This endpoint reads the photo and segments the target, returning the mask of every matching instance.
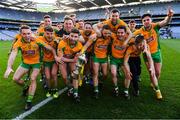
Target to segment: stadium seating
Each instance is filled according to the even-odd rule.
[[[179,4],[176,3],[176,2],[173,2],[169,3],[164,3],[150,4],[146,4],[145,7],[141,7],[145,5],[141,5],[125,6],[117,8],[121,11],[122,15],[122,17],[125,16],[129,15],[130,10],[133,8],[132,15],[136,14],[137,15],[141,15],[146,12],[149,11],[153,14],[156,15],[161,15],[166,13],[166,8],[168,8],[168,6],[172,6],[173,10],[174,8],[175,13],[180,13]],[[0,13],[0,18],[10,19],[23,20],[40,21],[41,21],[43,17],[46,13],[38,12],[26,12],[19,10],[14,10],[6,8],[0,8],[1,14]],[[86,14],[84,14],[84,11],[75,12],[77,15],[78,19],[100,19],[105,18],[104,12],[106,11],[103,9],[99,9],[97,10],[92,10],[86,11]],[[55,21],[63,21],[63,16],[68,13],[47,13],[52,16],[52,20]]]
[[[170,25],[173,37],[178,38],[180,38],[180,35],[177,29],[179,29],[180,27],[180,13],[179,4],[176,3],[178,2],[172,2],[168,3],[156,3],[152,4],[127,6],[118,7],[121,13],[121,19],[122,19],[127,23],[128,23],[130,19],[135,19],[137,23],[137,27],[139,27],[142,25],[140,17],[143,14],[148,12],[148,11],[153,14],[153,21],[156,22],[161,20],[164,19],[165,15],[166,15],[168,6],[171,6],[175,12],[175,16],[174,16]],[[37,12],[26,12],[19,10],[10,9],[6,8],[0,8],[1,13],[0,16],[0,31],[8,34],[12,32],[12,30],[17,31],[18,31],[20,25],[22,24],[26,24],[30,26],[35,31],[38,27],[40,22],[43,18],[43,16],[47,13]],[[77,19],[82,19],[87,20],[93,22],[93,23],[105,18],[105,10],[103,9],[99,9],[95,10],[83,11],[75,12],[77,16]],[[70,14],[68,13],[48,13],[52,18],[52,19],[54,23],[61,22],[63,21],[63,17],[67,14]],[[5,37],[2,34],[1,39]]]
[[[15,35],[17,34],[17,31],[5,30],[0,30],[0,40],[13,40]]]
[[[171,28],[172,32],[172,36],[175,38],[180,38],[180,27],[173,27]]]

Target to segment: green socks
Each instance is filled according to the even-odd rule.
[[[114,90],[118,90],[118,86],[116,84],[114,87]]]
[[[128,88],[125,88],[124,91],[124,93],[128,94]]]
[[[73,91],[74,96],[78,96],[78,88],[74,88]]]
[[[35,96],[33,95],[28,95],[27,100],[27,102],[32,102],[33,97]]]
[[[155,88],[155,90],[159,90],[159,85],[156,85]]]
[[[99,92],[98,87],[99,86],[94,86],[94,92]]]

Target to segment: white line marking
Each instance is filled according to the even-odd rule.
[[[11,120],[22,120],[23,119],[38,109],[46,104],[52,100],[53,100],[53,97],[48,97],[50,98],[47,98],[36,105],[34,106],[29,110],[21,114],[15,118]],[[59,94],[59,95],[65,92],[68,88],[66,87],[62,89],[58,92]]]

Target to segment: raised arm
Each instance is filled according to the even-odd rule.
[[[168,24],[171,20],[174,13],[174,12],[169,6],[168,10],[167,15],[163,21],[161,21],[158,23],[160,27],[162,27]]]
[[[99,38],[100,37],[102,36],[101,33],[101,29],[103,25],[103,23],[101,22],[96,24],[95,25],[94,23],[93,28]]]
[[[79,53],[83,54],[89,47],[89,45],[90,47],[95,40],[96,42],[97,37],[96,33],[94,34],[92,34],[89,38],[89,39],[86,43],[81,50],[81,52]]]
[[[83,45],[85,42],[85,41],[82,35],[81,37],[80,35],[79,40]]]
[[[125,41],[124,43],[125,47],[133,36],[133,35],[131,31],[128,27],[126,27],[128,36]]]

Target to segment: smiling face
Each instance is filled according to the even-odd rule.
[[[85,25],[84,29],[86,34],[90,34],[92,31],[92,26],[89,24],[85,24]]]
[[[68,32],[69,32],[73,29],[74,25],[72,20],[68,19],[70,20],[65,20],[64,23],[64,29]]]
[[[117,23],[117,21],[119,18],[120,17],[118,12],[115,12],[111,13],[111,14],[110,18],[113,23]]]
[[[134,22],[130,22],[129,25],[130,30],[134,30],[136,27],[136,23]]]
[[[117,32],[117,36],[119,40],[124,40],[126,35],[126,31],[123,29],[118,29]]]
[[[152,21],[151,17],[147,16],[142,19],[142,23],[145,28],[149,28],[151,25]]]
[[[32,33],[31,29],[21,29],[21,35],[26,42],[30,42],[30,40]]]
[[[136,45],[136,46],[138,50],[143,51],[145,47],[145,42],[143,41],[137,44]]]
[[[103,37],[106,38],[110,37],[111,35],[111,31],[108,29],[103,29],[102,32]]]
[[[44,26],[46,27],[47,26],[51,26],[52,24],[52,22],[50,18],[45,18],[44,21]]]
[[[45,30],[44,35],[48,41],[52,41],[53,39],[53,32],[47,31],[46,32]]]
[[[78,41],[79,37],[79,34],[77,33],[70,33],[69,38],[71,43],[73,43],[77,41]]]
[[[79,29],[84,29],[84,23],[85,22],[81,21],[79,23],[78,21],[79,27]]]
[[[63,24],[62,23],[58,23],[60,24],[57,24],[57,27],[61,30],[63,28]]]

